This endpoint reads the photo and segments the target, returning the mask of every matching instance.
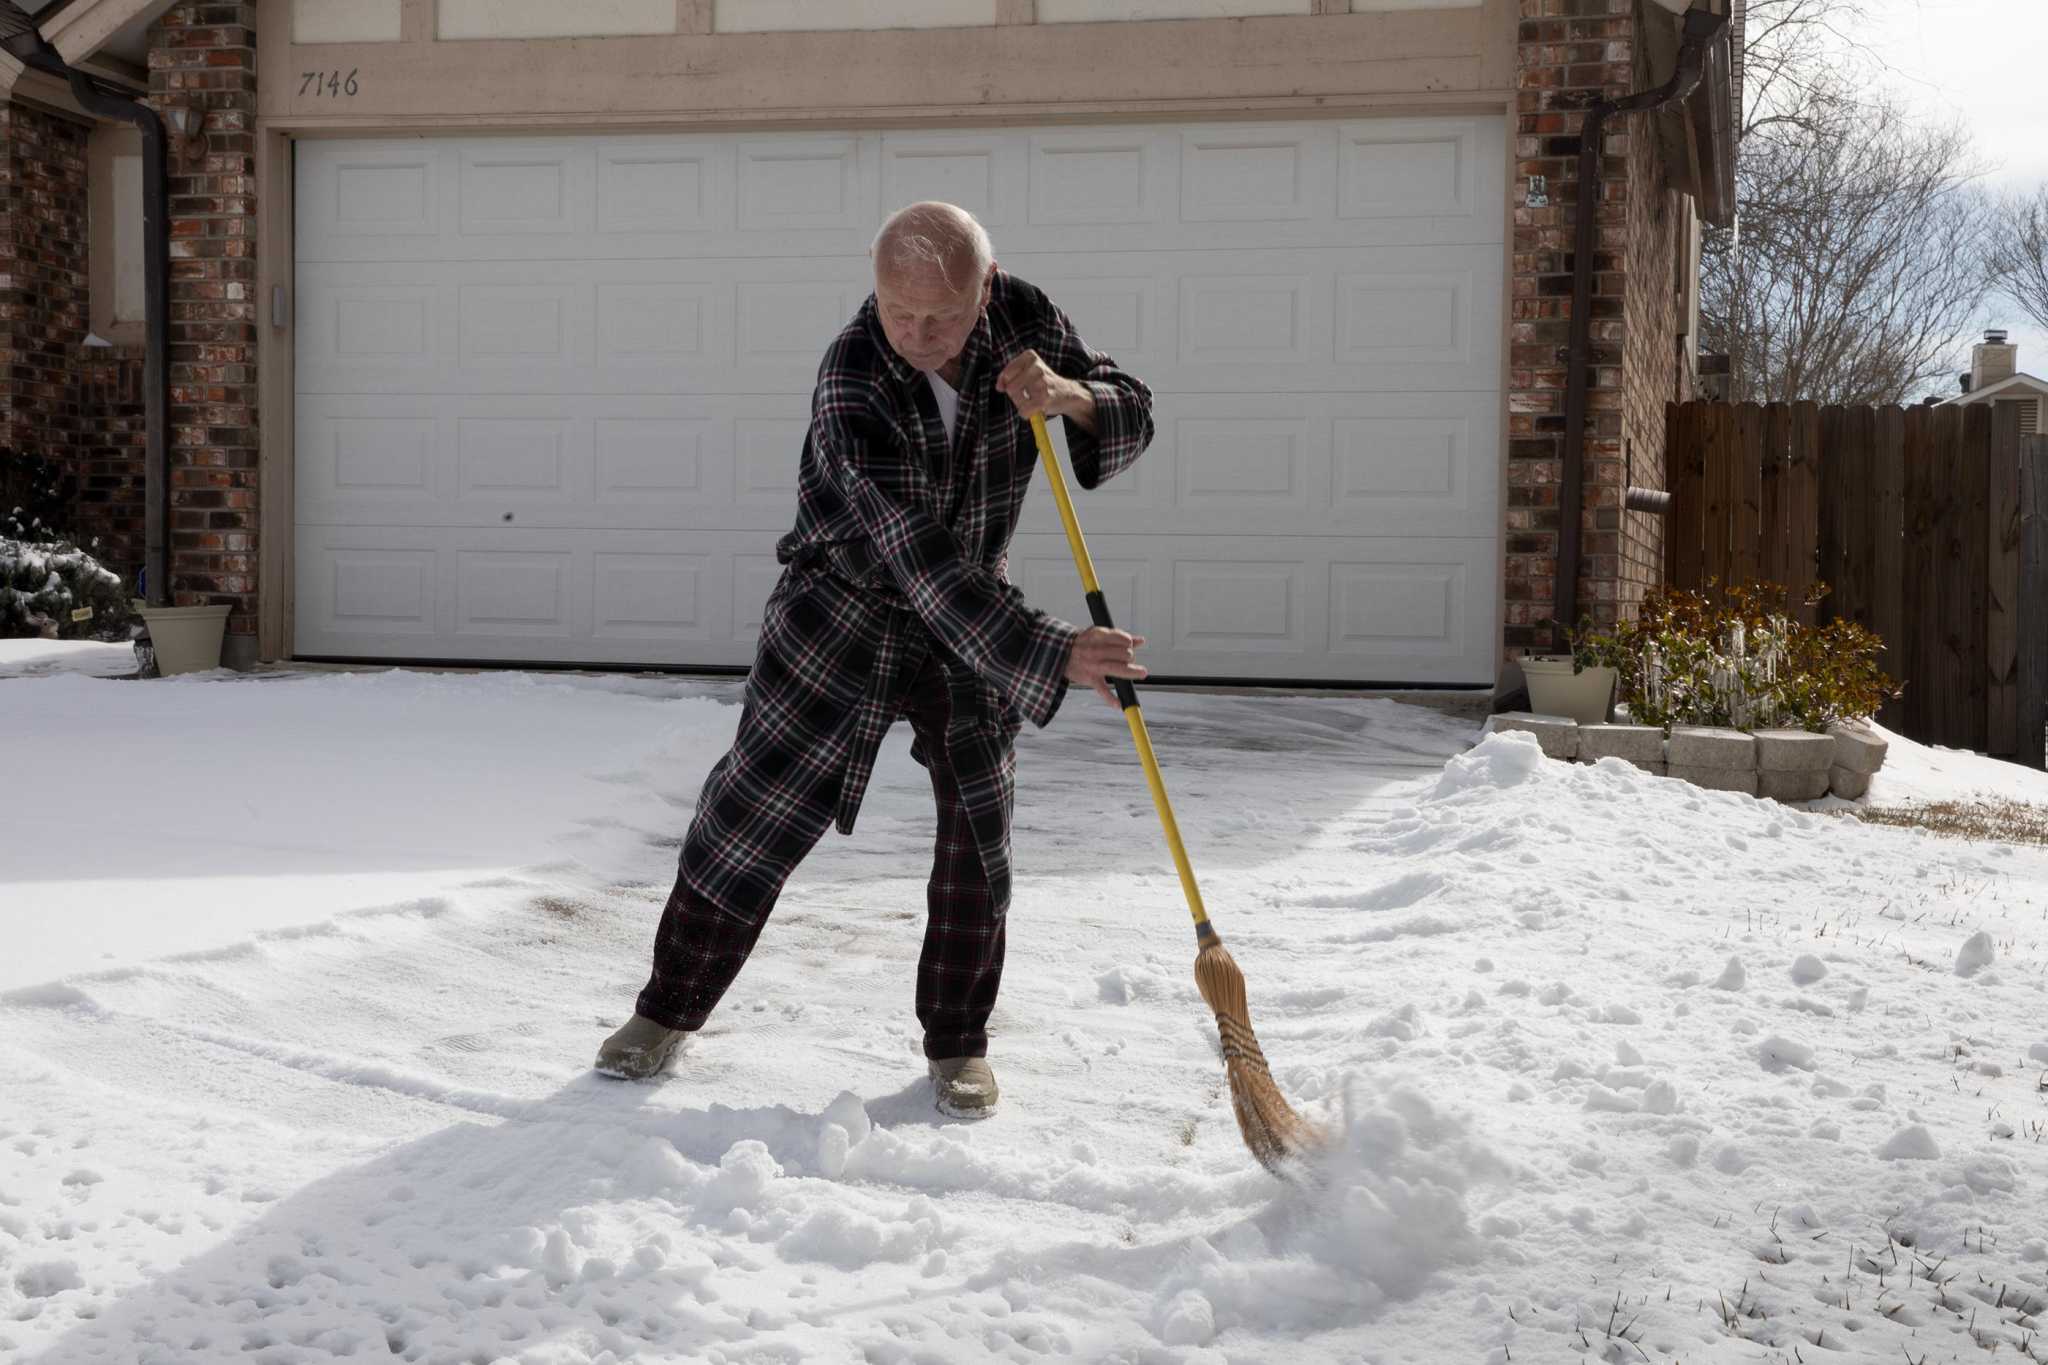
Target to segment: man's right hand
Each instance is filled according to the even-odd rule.
[[[1122,709],[1109,680],[1115,678],[1137,681],[1149,676],[1147,668],[1135,660],[1136,649],[1145,643],[1145,639],[1115,628],[1095,626],[1083,630],[1072,646],[1065,672],[1068,681],[1090,687],[1113,708]]]

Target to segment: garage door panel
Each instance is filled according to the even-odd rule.
[[[731,352],[733,289],[725,281],[699,280],[658,281],[633,280],[596,283],[596,316],[597,360],[601,367],[639,366],[672,371],[678,365],[708,370],[724,364]]]
[[[1272,223],[1331,218],[1332,178],[1329,167],[1335,153],[1335,138],[1328,127],[1260,124],[1184,131],[1180,138],[1180,220],[1185,223],[1253,222]]]
[[[446,148],[418,142],[403,144],[353,143],[341,144],[317,160],[319,174],[300,176],[297,210],[300,222],[312,231],[300,230],[295,242],[319,254],[367,239],[369,245],[390,238],[438,238],[441,230],[442,179]],[[433,248],[415,241],[413,249],[425,251]]]
[[[1033,226],[1100,226],[1122,224],[1157,224],[1167,217],[1172,170],[1166,155],[1168,145],[1154,130],[1132,127],[1039,134],[1029,141],[1029,193],[1027,222]]]
[[[418,638],[436,633],[436,553],[431,549],[406,549],[390,547],[343,547],[302,557],[298,610],[337,632]]]
[[[881,140],[882,203],[894,206],[933,199],[961,205],[994,233],[1023,222],[1027,166],[1026,149],[1014,135],[996,131],[968,133],[884,134]]]
[[[1076,491],[1078,511],[1091,534],[1142,533],[1166,523],[1192,534],[1255,534],[1282,540],[1323,536],[1459,536],[1496,523],[1500,509],[1498,400],[1494,394],[1164,395],[1155,398],[1155,446],[1132,467],[1095,490]],[[1057,510],[1045,495],[1028,500],[1022,525],[1030,531],[1058,531]]]
[[[413,394],[382,400],[359,395],[301,397],[297,414],[297,516],[301,525],[579,527],[623,529],[787,528],[794,516],[807,398],[793,394],[699,399],[644,396],[629,403],[593,396],[447,399]]]
[[[1363,367],[1471,366],[1480,339],[1475,314],[1481,268],[1461,270],[1339,275],[1335,283],[1337,364]],[[1482,360],[1497,361],[1497,349],[1487,346]],[[1484,282],[1497,285],[1497,277]]]
[[[601,418],[596,420],[594,436],[595,501],[637,506],[647,503],[702,503],[718,497],[722,425],[713,419]]]
[[[1371,562],[1338,562],[1330,566],[1330,653],[1341,658],[1399,661],[1456,659],[1463,653],[1470,631],[1467,617],[1484,606],[1474,600],[1474,587],[1480,586],[1490,593],[1491,565],[1476,566],[1466,559],[1414,562],[1392,557]]]
[[[1308,564],[1298,559],[1276,560],[1232,557],[1229,543],[1208,542],[1210,553],[1177,555],[1173,565],[1170,649],[1180,655],[1205,654],[1213,656],[1276,655],[1302,660],[1322,651],[1317,622],[1311,615],[1313,595]]]
[[[459,635],[542,637],[558,641],[572,640],[577,626],[572,575],[577,567],[574,550],[460,550],[454,555],[456,587],[454,630]]]
[[[865,259],[805,264],[798,279],[766,262],[664,262],[635,281],[633,262],[583,263],[563,270],[580,278],[532,284],[532,268],[493,263],[472,268],[499,277],[441,286],[403,278],[439,269],[422,264],[314,267],[301,272],[306,392],[645,393],[657,385],[681,392],[809,390],[823,346],[859,307],[869,288]],[[1147,261],[1121,253],[1099,257],[1084,274],[1069,260],[1027,252],[1005,254],[1005,264],[1059,301],[1086,340],[1140,373],[1161,392],[1384,391],[1445,390],[1498,391],[1502,262],[1493,246],[1277,253],[1171,252]],[[385,275],[386,279],[337,280],[336,273]]]
[[[735,222],[735,152],[730,143],[706,139],[682,140],[633,138],[598,143],[594,151],[596,162],[595,231],[608,239],[632,233],[654,239],[682,239],[731,229]]]
[[[1291,544],[1283,557],[1265,537],[1204,536],[1192,554],[1186,536],[1119,536],[1098,569],[1118,625],[1148,638],[1144,658],[1161,675],[1290,679],[1312,678],[1483,685],[1494,678],[1499,544],[1494,538],[1324,538]],[[1070,622],[1088,620],[1071,555],[1060,535],[1034,532],[1019,534],[1011,554],[1012,577],[1036,605]]]
[[[704,531],[681,540],[672,532],[568,530],[509,532],[494,528],[316,527],[301,528],[297,553],[297,653],[330,656],[745,666],[751,660],[763,604],[781,568],[773,560],[773,532]]]
[[[1063,620],[1084,625],[1092,620],[1070,550],[1063,539],[1038,536],[1014,540],[1009,563],[1009,577],[1034,605]],[[1108,557],[1097,557],[1091,549],[1091,558],[1113,621],[1120,628],[1152,638],[1157,610],[1152,601],[1153,564],[1148,560],[1115,553]]]
[[[672,551],[655,553],[597,552],[593,557],[593,636],[600,639],[689,643],[730,635],[731,593],[719,589],[731,570],[706,554]]]
[[[737,148],[737,221],[741,233],[801,229],[839,229],[857,232],[874,224],[876,139],[848,137],[797,139],[786,137],[741,138]]]
[[[1212,124],[989,132],[661,136],[638,138],[309,143],[300,148],[298,258],[310,261],[750,258],[863,255],[886,204],[938,196],[967,204],[1004,232],[997,248],[1057,252],[1173,250],[1179,227],[1200,224],[1205,246],[1227,249],[1502,243],[1506,176],[1505,127],[1498,118],[1436,118],[1315,124]]]
[[[886,206],[929,197],[966,203],[991,227],[1002,264],[1051,293],[1087,338],[1153,387],[1158,437],[1146,458],[1104,487],[1077,496],[1116,618],[1151,638],[1147,661],[1168,675],[1486,682],[1497,650],[1506,151],[1503,119],[1451,117],[931,131],[307,142],[298,149],[298,652],[347,656],[745,665],[779,569],[772,546],[792,522],[810,392],[822,350],[871,288],[867,248]],[[1072,621],[1087,615],[1052,501],[1040,490],[1029,501],[1010,567],[1032,601]]]
[[[594,363],[594,290],[579,283],[515,284],[493,282],[460,285],[457,292],[459,361],[464,371],[514,371],[529,390],[535,383],[561,382],[573,368],[589,369]]]
[[[595,151],[586,144],[559,140],[474,143],[461,146],[457,166],[459,210],[455,222],[462,237],[547,234],[589,234],[595,230]]]
[[[1412,221],[1428,219],[1471,222],[1491,218],[1498,222],[1505,185],[1505,165],[1498,139],[1502,126],[1495,120],[1385,120],[1347,122],[1339,132],[1337,192],[1338,217],[1347,220]]]

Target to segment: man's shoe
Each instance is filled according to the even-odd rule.
[[[950,1117],[964,1119],[979,1119],[992,1116],[997,1106],[998,1091],[991,1067],[983,1056],[945,1059],[930,1059],[929,1066],[938,1111]]]
[[[623,1079],[646,1079],[655,1076],[665,1068],[688,1034],[685,1030],[669,1028],[636,1013],[630,1020],[602,1044],[593,1067],[600,1074]]]

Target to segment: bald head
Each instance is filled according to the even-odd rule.
[[[894,282],[931,281],[957,291],[978,287],[993,263],[993,250],[987,233],[972,215],[952,204],[928,200],[900,209],[883,224],[870,249],[877,279]]]

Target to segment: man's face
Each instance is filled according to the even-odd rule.
[[[879,316],[892,348],[905,360],[920,370],[939,371],[961,353],[987,302],[995,269],[991,264],[988,275],[962,290],[952,287],[937,269],[876,276],[876,292]]]

